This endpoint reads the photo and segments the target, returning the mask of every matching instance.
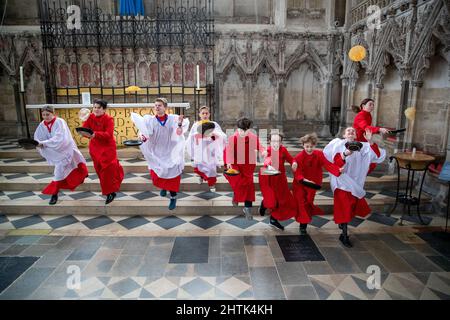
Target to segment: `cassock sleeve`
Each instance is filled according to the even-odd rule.
[[[190,132],[187,139],[186,145],[186,149],[188,154],[192,161],[193,160],[194,152],[195,135],[197,130],[197,122],[195,122],[191,128]]]
[[[87,128],[88,128],[92,129],[90,125],[90,116],[87,120],[82,123],[82,127]]]
[[[271,152],[272,149],[268,149],[267,151],[267,155],[264,160],[263,165],[265,167],[269,167],[267,166],[272,165],[272,161]]]
[[[111,117],[106,120],[106,124],[105,129],[104,131],[94,131],[95,136],[94,137],[93,139],[98,139],[102,141],[107,141],[113,138],[114,128],[114,121],[112,117]]]
[[[291,165],[293,164],[294,160],[295,159],[291,156],[286,147],[283,146],[282,149],[283,147],[283,156],[285,161],[287,162]],[[284,166],[284,163],[283,164]]]
[[[336,153],[336,156],[335,154],[333,161],[334,159],[334,164],[338,166],[339,167],[343,167],[345,165],[345,161],[342,158],[342,154],[340,153]]]
[[[375,143],[371,145],[370,154],[371,162],[378,163],[382,163],[384,160],[386,156],[386,151],[383,149],[382,148],[380,149],[377,144],[376,145]]]
[[[319,157],[319,160],[322,167],[335,176],[340,176],[340,174],[341,174],[339,170],[340,168],[337,164],[333,163],[332,163],[326,159],[322,151],[318,153]],[[341,156],[338,154],[342,161],[343,161]]]
[[[294,179],[300,181],[304,179],[303,173],[302,160],[301,162],[302,157],[302,153],[300,152],[294,159],[294,161],[298,163],[297,169],[294,174]]]
[[[235,156],[236,140],[237,140],[235,135],[233,135],[229,137],[226,145],[224,149],[223,150],[223,162],[225,165],[229,164],[233,164],[235,161]]]
[[[44,146],[49,148],[56,149],[60,148],[66,143],[65,138],[65,129],[63,123],[58,123],[58,125],[53,127],[52,129],[54,130],[54,135],[49,139],[42,141],[40,141]]]
[[[184,135],[189,129],[189,125],[190,123],[189,119],[185,118],[184,118],[182,122],[182,131]]]
[[[379,131],[380,127],[374,126],[371,125],[370,119],[364,116],[362,115],[364,114],[359,114],[355,117],[354,121],[354,125],[353,126],[357,129],[364,131],[367,129],[369,129],[372,133],[376,134],[380,132]]]

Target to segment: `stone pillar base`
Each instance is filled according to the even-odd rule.
[[[326,138],[330,138],[332,137],[330,129],[330,126],[326,124],[322,127],[322,128],[319,134],[320,137]]]

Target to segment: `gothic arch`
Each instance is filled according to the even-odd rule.
[[[306,62],[314,68],[318,73],[322,81],[328,77],[329,73],[326,67],[320,57],[316,49],[307,43],[299,46],[295,51],[288,59],[286,63],[286,74],[285,78],[288,79],[291,73],[296,69],[302,64]]]
[[[246,78],[246,63],[238,52],[235,44],[235,40],[233,40],[230,46],[228,54],[218,63],[217,70],[217,74],[222,74],[224,78],[226,77],[233,66],[235,67],[239,74],[242,80]]]
[[[245,82],[244,81],[246,77],[246,73],[244,69],[237,58],[235,57],[234,57],[228,61],[227,65],[225,65],[221,72],[218,72],[218,74],[222,74],[223,79],[225,79],[233,68],[237,71],[240,77],[241,81]]]

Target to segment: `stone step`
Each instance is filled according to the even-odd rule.
[[[170,212],[167,207],[170,199],[160,197],[158,193],[148,192],[137,193],[127,192],[120,193],[116,199],[108,205],[104,205],[105,197],[98,193],[82,192],[66,192],[60,196],[57,205],[49,205],[47,196],[31,192],[25,192],[19,193],[11,191],[4,191],[0,197],[0,213],[7,215],[41,214],[46,215],[125,215],[129,216],[134,215],[156,216],[163,215],[189,215],[193,216],[212,215],[242,215],[242,204],[238,207],[233,207],[230,194],[223,192],[212,193],[208,192],[197,193],[193,192],[180,193],[176,209]],[[393,204],[396,198],[389,194],[381,193],[376,190],[369,190],[367,196],[367,201],[374,212],[384,212],[388,206]],[[325,192],[317,194],[315,203],[323,209],[327,215],[332,213],[333,199],[330,193]],[[258,214],[257,208],[262,199],[258,192],[252,211],[254,215]],[[430,199],[424,198],[423,203],[427,203]]]
[[[32,159],[41,158],[41,156],[37,150],[27,150],[20,148],[16,148],[12,149],[6,149],[0,150],[0,159],[13,158],[19,158]],[[132,158],[142,158],[143,156],[139,148],[133,147],[128,148],[117,148],[117,155],[119,159]],[[298,145],[296,145],[291,147],[287,145],[287,148],[291,155],[295,155],[302,150]],[[90,157],[89,150],[86,148],[79,148],[84,157],[88,158]]]
[[[48,165],[46,161],[42,158],[34,159],[24,158],[26,159],[14,158],[10,158],[6,159],[0,159],[0,173],[48,173],[52,174],[54,171],[54,166]],[[148,173],[149,171],[146,161],[140,158],[124,158],[119,160],[126,173]],[[184,172],[189,173],[193,173],[193,168],[190,161],[186,161],[184,169]],[[92,160],[87,159],[87,167],[89,172],[95,172],[94,166]],[[221,173],[224,169],[223,164],[217,171]],[[261,168],[262,162],[257,162],[257,169]],[[286,163],[285,168],[289,171],[290,165]]]
[[[0,159],[0,173],[5,173],[9,174],[18,173],[44,173],[53,174],[54,170],[54,166],[48,165],[44,159],[29,159],[11,158],[9,159]],[[122,166],[125,174],[130,173],[136,173],[140,174],[149,172],[146,160],[135,158],[126,158],[119,160]],[[381,164],[371,173],[377,176],[383,176],[388,170]],[[191,161],[185,163],[184,172],[187,173],[193,173],[194,171]],[[88,158],[87,163],[88,172],[92,173],[95,172],[94,166],[92,161]],[[286,171],[288,175],[291,174],[290,164],[285,164]],[[255,172],[257,172],[262,166],[262,162],[257,162]],[[223,172],[224,168],[223,164],[216,170],[219,174]]]
[[[21,191],[41,191],[52,181],[53,175],[50,173],[39,174],[41,173],[3,173],[0,177],[0,190]],[[129,172],[126,174],[121,186],[121,191],[157,191],[158,189],[152,185],[149,173],[138,173],[133,170],[133,173]],[[378,190],[382,189],[391,190],[396,190],[397,184],[397,176],[391,175],[383,176],[368,176],[366,182],[366,188]],[[207,183],[198,184],[198,175],[190,173],[183,173],[181,183],[181,191],[209,191]],[[90,191],[97,192],[101,191],[99,179],[96,174],[91,173],[84,183],[77,188],[77,191]],[[217,178],[216,191],[231,191],[231,187],[225,177],[219,173]],[[329,176],[325,175],[322,187],[323,190],[330,190]],[[254,178],[255,188],[259,190],[258,176],[255,174]],[[404,186],[405,177],[401,177],[401,187]],[[291,188],[293,178],[287,177]]]

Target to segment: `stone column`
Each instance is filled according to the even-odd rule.
[[[347,109],[349,104],[348,99],[348,89],[349,91],[348,82],[348,77],[343,77],[342,80],[342,88],[341,101],[340,120],[339,131],[340,133],[342,129],[346,127]]]
[[[324,112],[322,116],[324,123],[324,124],[320,133],[321,138],[322,137],[331,137],[330,126],[331,103],[332,89],[332,82],[331,77],[325,80],[324,87],[324,95],[325,99],[324,108]]]
[[[246,117],[248,117],[251,119],[255,118],[254,117],[254,109],[252,93],[252,88],[253,84],[252,77],[251,75],[247,75],[245,84],[246,100],[246,109],[244,113]]]
[[[348,120],[347,122],[348,116],[348,112],[353,112],[353,109],[352,111],[351,107],[354,103],[354,97],[355,87],[357,79],[355,78],[349,78],[348,81],[347,98],[347,102],[346,109],[347,109],[345,121],[343,128],[344,128],[348,126]]]
[[[23,109],[22,100],[19,86],[19,82],[12,76],[9,77],[11,84],[13,88],[14,95],[14,99],[16,111],[17,120],[16,125],[17,123],[17,136],[24,136],[26,135],[26,131],[24,118]]]
[[[284,93],[285,85],[284,80],[283,78],[279,78],[277,82],[278,96],[277,113],[277,129],[282,130],[283,130],[284,112]]]
[[[335,28],[334,24],[335,18],[335,1],[329,1],[328,4],[326,11],[326,20],[328,23],[328,29],[333,29]]]
[[[383,84],[376,84],[375,86],[373,98],[375,102],[375,107],[373,113],[373,118],[372,122],[373,124],[377,124],[378,123],[379,105],[379,104],[381,100],[381,94],[384,87]]]
[[[215,85],[215,89],[214,98],[216,102],[214,112],[214,121],[218,122],[221,121],[221,109],[223,105],[222,101],[223,91],[223,78],[222,74],[217,74],[216,76]]]
[[[275,15],[274,19],[276,28],[279,29],[283,30],[286,28],[287,12],[287,0],[277,0],[273,2],[275,7],[274,13]]]

